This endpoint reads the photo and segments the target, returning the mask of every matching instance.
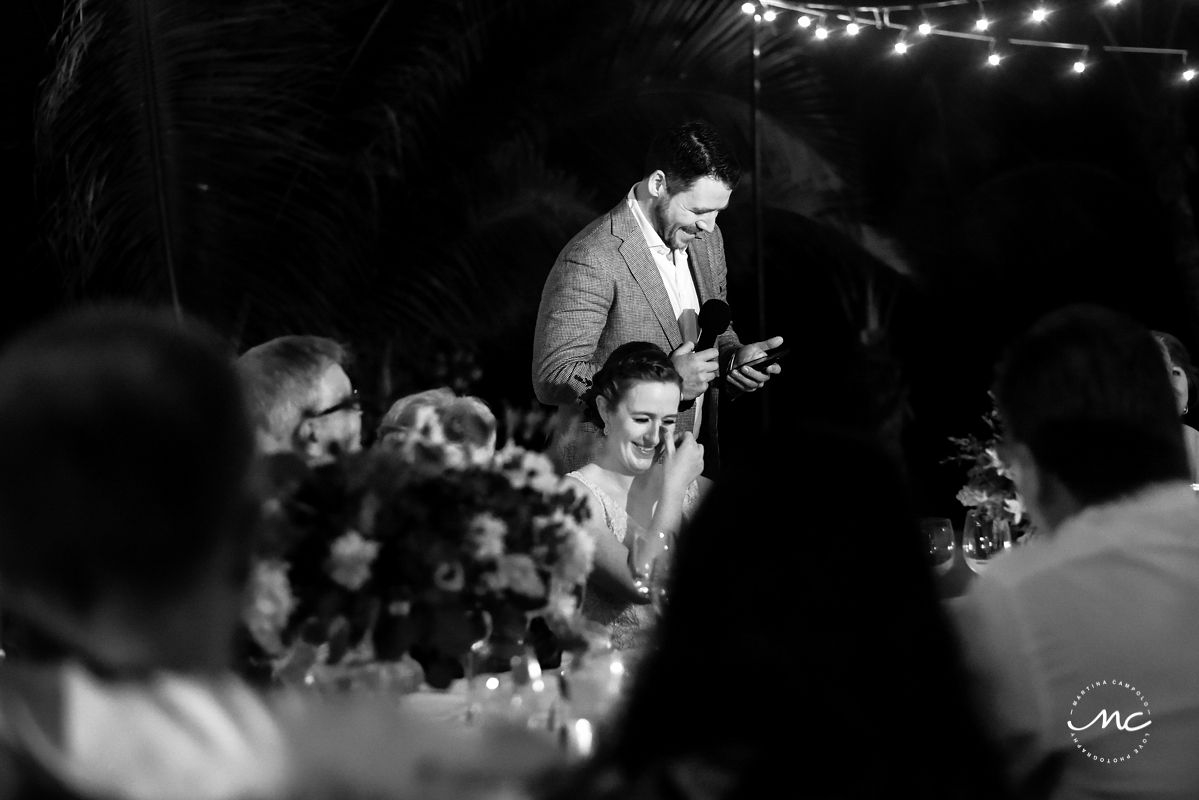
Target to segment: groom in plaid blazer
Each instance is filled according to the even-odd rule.
[[[721,333],[713,347],[696,352],[699,308],[709,299],[727,300],[727,275],[722,235],[715,218],[726,207],[740,176],[738,164],[714,129],[704,122],[689,122],[664,132],[651,143],[642,178],[612,210],[590,223],[563,248],[549,273],[542,294],[535,332],[532,374],[535,395],[544,404],[571,408],[615,347],[630,341],[656,342],[671,358],[684,381],[677,431],[692,430],[705,448],[705,475],[715,479],[719,469],[717,418],[720,391],[727,385],[744,392],[755,391],[780,370],[776,364],[762,371],[741,365],[782,344],[781,336],[744,346],[731,327]],[[560,467],[567,472],[586,464],[596,431],[585,422],[569,437],[554,444]]]

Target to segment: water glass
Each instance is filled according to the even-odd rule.
[[[976,509],[971,509],[967,514],[963,530],[962,549],[965,562],[975,573],[980,573],[997,556],[1011,547],[1010,529],[1006,521],[983,519]]]
[[[941,575],[946,573],[952,568],[955,552],[954,529],[952,523],[948,518],[938,517],[921,518],[920,526],[926,542],[928,561],[936,574]]]

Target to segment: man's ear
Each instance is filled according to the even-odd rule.
[[[650,196],[655,198],[667,194],[667,189],[666,176],[662,170],[655,170],[647,177],[647,190]]]
[[[1032,520],[1039,528],[1051,532],[1064,520],[1078,511],[1080,507],[1074,495],[1057,476],[1040,465],[1027,446],[1021,443],[1015,443],[1010,448],[1009,469]]]
[[[321,443],[317,420],[310,418],[304,418],[297,427],[294,436],[294,450],[312,457],[319,455],[321,450],[320,443]]]
[[[313,418],[303,418],[296,429],[295,437],[298,442],[312,442],[317,440],[316,427]]]

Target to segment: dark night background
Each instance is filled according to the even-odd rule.
[[[902,58],[890,53],[896,32],[867,29],[857,38],[811,43],[788,11],[761,31],[762,240],[766,304],[759,309],[752,197],[750,22],[735,2],[632,0],[596,3],[531,0],[305,3],[214,3],[290,10],[264,36],[292,37],[282,57],[321,68],[289,72],[297,117],[279,130],[301,131],[321,149],[317,171],[227,183],[195,206],[204,234],[178,269],[182,305],[217,325],[239,349],[281,333],[316,333],[344,338],[360,353],[356,380],[379,412],[398,395],[448,380],[500,407],[532,408],[529,367],[533,323],[542,281],[559,248],[588,220],[612,207],[640,175],[641,151],[654,128],[692,117],[706,117],[727,133],[747,172],[720,224],[725,233],[734,321],[743,341],[783,334],[795,348],[769,391],[731,403],[722,415],[723,446],[730,466],[751,457],[766,419],[799,414],[879,430],[899,447],[924,513],[962,517],[953,497],[964,476],[961,467],[940,463],[950,452],[946,437],[980,430],[993,363],[1007,340],[1043,312],[1073,300],[1105,303],[1176,335],[1199,354],[1199,246],[1194,227],[1196,91],[1178,80],[1182,58],[1150,54],[1101,54],[1103,44],[1166,48],[1193,47],[1199,11],[1182,0],[1127,0],[1115,10],[1096,2],[1062,2],[1040,32],[1023,23],[1026,3],[988,2],[999,35],[1091,44],[1091,70],[1071,76],[1072,50],[1008,46],[1000,68],[985,68],[985,43],[933,36]],[[55,66],[51,39],[63,4],[17,0],[8,5],[4,51],[12,56],[3,130],[5,307],[0,332],[5,338],[61,306],[106,295],[169,300],[161,273],[137,269],[146,252],[103,251],[86,275],[57,245],[53,202],[68,184],[51,147],[34,146],[39,87]],[[76,113],[105,121],[87,135],[124,144],[118,96],[128,88],[97,67]],[[184,157],[200,171],[236,170],[241,153],[213,149],[216,137],[195,135]],[[974,4],[929,11],[946,28],[967,31],[977,11]],[[259,219],[229,211],[232,193],[248,207],[274,207]]]

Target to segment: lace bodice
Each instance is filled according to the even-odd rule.
[[[626,649],[639,646],[653,621],[653,612],[649,606],[628,603],[618,600],[589,584],[584,598],[583,613],[585,617],[608,626],[611,633],[613,647],[617,649]],[[627,512],[612,496],[577,471],[571,471],[567,476],[577,480],[589,489],[599,502],[603,510],[605,525],[609,533],[624,546],[631,548],[633,539],[645,532],[645,528],[629,516]],[[684,514],[689,514],[698,499],[698,486],[694,482],[688,486],[684,496],[683,505]]]

